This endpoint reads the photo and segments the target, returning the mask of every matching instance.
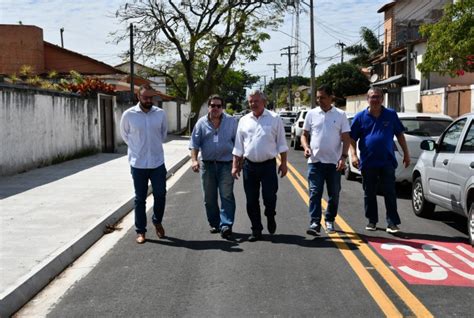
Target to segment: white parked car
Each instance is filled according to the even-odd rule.
[[[424,150],[421,155],[413,171],[412,200],[412,205],[414,213],[419,216],[429,216],[434,213],[435,205],[466,216],[470,243],[473,245],[474,227],[474,129],[474,112],[460,117],[446,129],[437,142],[430,140],[422,141],[420,147]]]
[[[298,111],[297,116],[295,121],[291,127],[290,138],[290,146],[294,148],[296,150],[301,149],[300,139],[303,131],[303,127],[305,118],[307,113],[310,110],[306,109],[305,109]]]
[[[410,155],[410,164],[406,169],[403,164],[403,152],[395,136],[394,139],[394,145],[395,155],[398,165],[395,172],[396,182],[403,183],[412,183],[412,171],[422,151],[419,146],[421,141],[428,139],[435,141],[448,126],[453,121],[451,117],[443,114],[419,113],[397,113],[405,129],[404,133]],[[346,163],[346,168],[344,175],[347,180],[353,180],[356,176],[361,174],[360,170],[356,169],[352,164],[351,156],[349,151],[349,156]],[[349,113],[347,116],[350,124],[355,115]]]
[[[295,121],[297,117],[297,113],[296,112],[288,111],[280,111],[279,114],[280,117],[283,121],[285,132],[289,134],[291,131],[291,127]]]

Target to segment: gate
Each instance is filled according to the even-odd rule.
[[[108,153],[112,153],[115,151],[114,146],[114,121],[113,104],[113,100],[112,96],[103,95],[99,95],[100,126],[101,136],[101,144],[102,152]]]
[[[393,109],[397,112],[401,112],[401,89],[402,88],[399,87],[395,88],[388,88],[387,91],[388,96],[387,100],[387,104],[386,107],[392,109]]]

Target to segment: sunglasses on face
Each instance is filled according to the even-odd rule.
[[[215,107],[220,108],[222,107],[222,104],[216,104],[212,103],[208,105],[212,108],[217,108]]]

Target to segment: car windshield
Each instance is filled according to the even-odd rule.
[[[419,136],[440,136],[443,132],[449,125],[452,121],[448,120],[431,118],[431,119],[425,118],[427,119],[413,118],[409,118],[400,120],[405,128],[405,134]]]
[[[280,117],[285,117],[296,118],[297,114],[292,112],[281,112],[280,115]]]
[[[304,111],[302,115],[303,119],[305,119],[307,112],[306,110],[305,113]]]

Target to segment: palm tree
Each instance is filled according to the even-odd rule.
[[[356,44],[349,46],[344,49],[347,54],[354,56],[349,62],[358,66],[363,67],[370,66],[369,60],[374,56],[382,52],[382,46],[374,32],[366,27],[362,27],[360,31],[361,37],[365,44]]]

